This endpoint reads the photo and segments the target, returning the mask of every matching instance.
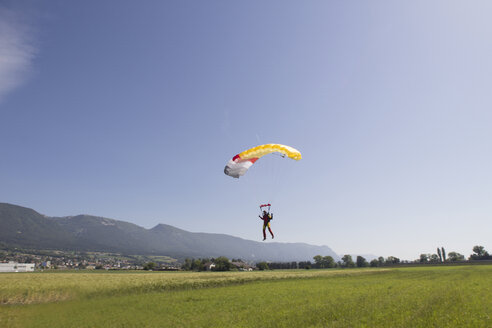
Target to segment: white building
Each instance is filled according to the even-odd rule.
[[[33,272],[35,267],[35,263],[22,263],[10,262],[8,263],[0,263],[0,272]]]

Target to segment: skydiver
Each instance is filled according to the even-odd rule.
[[[263,215],[258,217],[262,220],[263,220],[263,241],[266,240],[266,229],[268,226],[268,229],[272,237],[272,239],[274,239],[274,235],[270,227],[270,222],[273,218],[273,213],[267,213],[267,211],[263,210]]]

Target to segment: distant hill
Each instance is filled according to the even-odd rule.
[[[222,234],[188,232],[166,224],[160,224],[151,229],[147,229],[131,223],[107,218],[85,215],[81,215],[65,217],[48,217],[28,208],[0,202],[0,242],[6,246],[24,248],[110,252],[137,255],[164,255],[179,259],[187,257],[212,257],[225,256],[229,258],[239,258],[249,261],[302,261],[311,260],[316,255],[331,256],[336,260],[341,259],[328,246],[316,246],[303,243],[262,243]]]

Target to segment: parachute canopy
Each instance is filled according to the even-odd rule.
[[[300,160],[302,158],[301,153],[297,150],[289,146],[278,144],[266,144],[251,148],[236,155],[228,162],[224,169],[225,174],[235,178],[238,178],[246,173],[249,168],[260,158],[266,155],[273,153],[279,153],[286,157],[296,160]]]

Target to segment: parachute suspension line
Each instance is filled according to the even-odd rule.
[[[274,203],[276,202],[277,198],[282,191],[283,186],[285,185],[284,179],[288,177],[285,175],[287,167],[285,166],[291,163],[285,163],[284,161],[286,157],[285,154],[279,153],[272,153],[277,156],[271,158],[271,170],[270,174],[271,178],[271,190],[269,202]]]
[[[259,144],[260,142],[261,144],[261,139],[259,135],[256,133],[256,138]]]
[[[260,179],[257,177],[251,180],[252,184],[261,184],[261,186],[255,186],[255,195],[257,199],[264,192],[270,193],[268,199],[262,199],[261,202],[267,201],[271,204],[274,199],[271,195],[277,193],[280,182],[287,183],[284,175],[278,171],[285,169],[285,162],[282,166],[276,156],[284,158],[289,158],[297,161],[303,158],[301,154],[298,150],[289,146],[278,144],[263,144],[244,151],[234,156],[227,164],[224,169],[224,173],[234,178],[240,178],[262,157],[269,154],[276,155],[263,161],[260,167],[267,166],[255,173],[265,177],[268,176],[268,179]],[[267,185],[265,180],[269,180]]]
[[[281,153],[275,152],[271,154],[274,155],[284,158],[286,157],[286,155]]]
[[[275,188],[274,192],[272,196],[272,203],[276,202],[279,199],[283,199],[283,195],[288,191],[285,191],[289,189],[290,183],[294,177],[291,176],[293,167],[293,163],[289,161],[284,161],[288,158],[281,155],[284,154],[278,154],[281,158],[277,158],[275,170],[273,177],[273,187]]]
[[[270,172],[271,181],[269,199],[270,197],[269,202],[275,202],[276,194],[278,191],[278,187],[279,183],[278,179],[279,175],[279,163],[282,159],[278,158],[280,154],[276,153],[272,154],[277,155],[277,157],[272,157],[271,159]]]

